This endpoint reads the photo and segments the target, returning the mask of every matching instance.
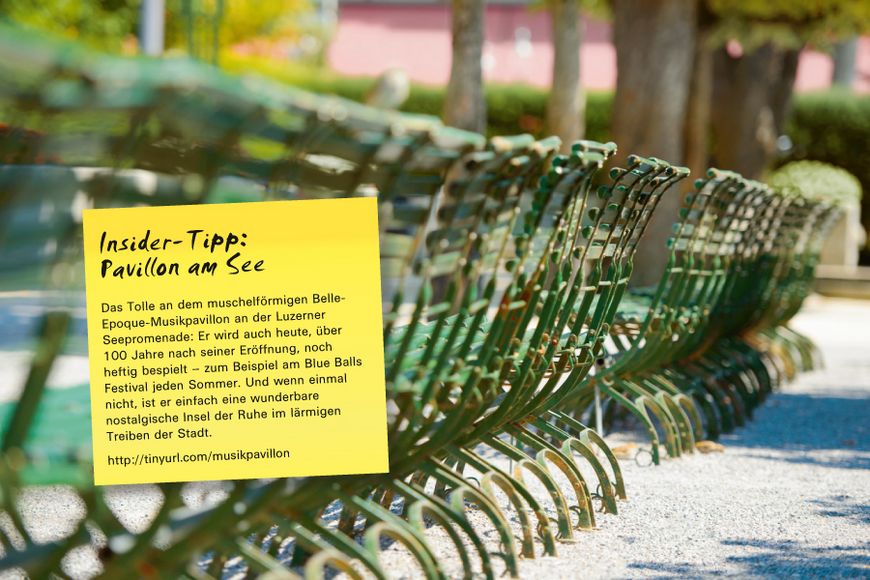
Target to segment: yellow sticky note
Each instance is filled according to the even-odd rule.
[[[95,481],[96,485],[387,472],[388,463],[377,213],[375,198],[342,199],[88,210],[83,215]]]

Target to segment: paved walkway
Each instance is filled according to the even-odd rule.
[[[870,577],[870,301],[812,299],[793,326],[814,339],[824,352],[827,370],[806,374],[771,397],[747,426],[722,439],[727,448],[724,454],[698,455],[664,462],[660,467],[642,467],[624,461],[629,501],[621,503],[619,516],[601,516],[598,531],[583,535],[578,543],[560,546],[560,557],[523,561],[523,578],[656,577],[693,577],[719,575],[782,577]]]

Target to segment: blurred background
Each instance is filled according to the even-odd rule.
[[[772,178],[785,187],[799,182],[845,200],[852,209],[828,244],[824,258],[838,277],[870,277],[858,264],[870,265],[866,232],[870,224],[870,201],[860,195],[870,184],[870,2],[858,0],[494,0],[384,0],[0,0],[0,14],[17,24],[79,41],[106,52],[204,60],[233,73],[263,75],[300,88],[337,95],[381,107],[440,116],[450,125],[491,135],[525,133],[559,135],[567,145],[579,138],[618,142],[621,154],[652,155],[689,166],[696,176],[710,166],[732,169],[752,178]],[[635,275],[641,284],[656,281],[661,273],[662,244],[642,244]],[[676,195],[661,208],[647,235],[664,242],[680,201]],[[814,164],[788,165],[808,159],[845,169],[831,174],[831,167]]]

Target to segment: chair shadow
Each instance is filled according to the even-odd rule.
[[[870,469],[870,423],[866,420],[870,415],[870,398],[848,396],[848,391],[844,390],[825,394],[778,393],[759,408],[753,421],[737,431],[722,437],[724,443],[753,450],[742,455],[749,457],[800,464],[808,464],[841,469]]]

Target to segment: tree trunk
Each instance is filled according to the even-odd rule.
[[[835,44],[833,57],[834,67],[832,78],[832,85],[851,89],[855,78],[855,68],[857,53],[858,37],[853,37]]]
[[[467,130],[483,133],[486,128],[486,105],[483,90],[482,67],[481,61],[484,30],[484,0],[452,0],[452,61],[450,77],[445,98],[444,120],[447,125]]]
[[[713,126],[715,137],[714,153],[716,164],[722,168],[736,171],[750,178],[759,178],[776,154],[776,141],[784,124],[794,85],[799,51],[780,49],[768,43],[751,52],[734,58],[723,48],[716,51],[714,66],[714,103]]]
[[[773,111],[774,121],[777,136],[781,135],[785,128],[785,123],[790,113],[800,54],[800,49],[790,49],[782,51],[781,57],[780,74],[772,80],[771,106]]]
[[[552,83],[547,105],[547,125],[549,133],[561,137],[563,153],[570,151],[571,144],[582,137],[585,129],[585,95],[581,86],[580,50],[582,39],[582,23],[578,4],[580,0],[552,0],[550,6],[552,21],[553,47],[554,53]]]
[[[619,147],[619,158],[623,159],[630,153],[658,157],[678,164],[684,160],[683,130],[693,65],[697,5],[695,0],[660,0],[654,1],[613,0],[614,38],[616,48],[618,73],[614,108],[612,134]],[[637,250],[632,285],[647,285],[656,283],[661,276],[667,259],[666,243],[678,214],[680,196],[671,191],[661,201]]]
[[[709,159],[711,111],[713,84],[713,55],[709,43],[709,14],[699,15],[693,59],[693,67],[684,128],[684,161],[694,178],[702,177],[709,166]],[[699,12],[705,12],[702,7]]]

